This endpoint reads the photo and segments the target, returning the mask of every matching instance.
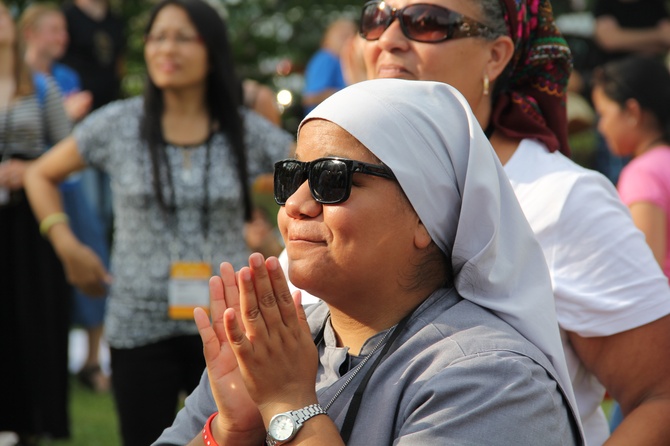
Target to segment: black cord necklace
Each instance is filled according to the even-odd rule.
[[[368,384],[374,372],[387,356],[394,351],[398,346],[394,346],[395,342],[407,324],[416,309],[416,307],[408,314],[393,328],[389,330],[361,362],[355,368],[350,376],[340,388],[325,408],[326,411],[339,396],[368,361],[379,348],[383,345],[382,350],[360,383],[353,396],[347,411],[340,433],[345,444],[347,444],[351,436],[357,415],[359,411],[363,395]],[[317,346],[322,342],[324,334],[326,322],[325,321],[314,340]]]
[[[214,133],[212,130],[205,143],[205,162],[204,171],[202,177],[204,199],[203,199],[201,219],[201,227],[203,235],[206,238],[209,231],[210,221],[209,177],[210,173],[212,140],[214,137]],[[173,174],[167,154],[165,152],[168,182],[170,191],[170,202],[168,207],[176,217],[177,211],[176,195]],[[166,148],[168,144],[167,141],[163,140],[163,147]]]

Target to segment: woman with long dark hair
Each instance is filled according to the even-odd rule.
[[[144,52],[148,73],[144,96],[115,102],[91,114],[75,128],[73,135],[52,149],[29,173],[28,192],[43,233],[50,239],[63,263],[70,282],[91,294],[101,293],[109,285],[109,298],[104,333],[111,348],[112,384],[125,445],[149,445],[172,420],[180,392],[189,392],[195,387],[204,366],[201,345],[191,318],[191,308],[209,300],[207,282],[215,266],[226,258],[241,266],[249,254],[243,236],[243,225],[251,214],[251,183],[257,175],[271,171],[273,162],[289,153],[292,137],[241,106],[241,85],[235,73],[225,23],[211,6],[200,0],[163,0],[152,10],[146,30]],[[111,175],[115,221],[110,275],[93,252],[74,237],[63,214],[56,185],[71,173],[91,164]]]

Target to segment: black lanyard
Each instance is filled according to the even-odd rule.
[[[414,308],[410,313],[403,318],[394,328],[376,360],[369,369],[356,390],[352,398],[348,409],[340,432],[343,442],[347,444],[351,436],[357,415],[359,411],[363,395],[368,383],[376,369],[388,355],[397,349],[397,347],[391,349],[398,337],[404,329],[415,310]],[[317,346],[323,341],[324,332],[326,323],[324,322],[314,341]]]

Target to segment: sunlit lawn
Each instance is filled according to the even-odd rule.
[[[56,441],[49,443],[54,446],[119,446],[121,443],[118,430],[118,425],[111,393],[98,394],[90,391],[82,386],[76,379],[72,378],[70,383],[71,387],[70,402],[71,434],[70,440],[64,441]]]

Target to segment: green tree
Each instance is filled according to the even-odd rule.
[[[252,78],[268,85],[276,90],[287,89],[296,97],[294,103],[298,101],[302,83],[302,72],[309,57],[318,49],[323,32],[330,22],[342,16],[357,20],[363,0],[322,0],[317,2],[313,0],[207,0],[223,13],[228,24],[238,75],[242,78]],[[123,17],[126,24],[127,40],[126,64],[127,72],[123,85],[125,95],[130,96],[140,93],[144,82],[145,70],[143,55],[143,34],[149,11],[156,1],[126,0],[110,0],[110,5],[115,12]],[[4,0],[16,16],[35,0]],[[72,0],[60,0],[55,3],[64,4]]]

